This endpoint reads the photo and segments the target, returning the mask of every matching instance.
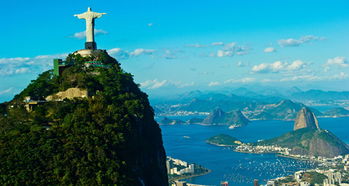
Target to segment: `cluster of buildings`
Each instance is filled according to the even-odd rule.
[[[286,183],[282,183],[281,185],[290,186],[310,186],[311,184],[305,180],[307,174],[305,173],[316,173],[325,177],[322,182],[314,185],[329,186],[349,186],[349,154],[343,156],[338,156],[333,158],[315,157],[308,157],[306,158],[311,159],[321,163],[320,166],[322,167],[315,169],[298,171],[294,173],[291,177],[293,181],[290,181]],[[274,179],[268,181],[267,186],[273,186],[280,185],[280,181],[286,180],[290,178],[290,176],[282,177]]]
[[[195,165],[193,164],[189,164],[186,162],[182,160],[171,158],[173,157],[167,157],[166,164],[167,169],[167,173],[170,175],[176,175],[193,174],[195,173]]]
[[[292,149],[277,146],[271,145],[273,146],[265,146],[259,145],[255,146],[248,144],[242,143],[242,144],[236,147],[235,150],[236,152],[251,153],[279,153],[285,155],[289,155],[291,150]]]
[[[193,111],[168,111],[170,112],[160,113],[157,115],[162,116],[205,116],[209,115],[209,112],[205,112]],[[170,108],[176,108],[172,106],[171,106]]]
[[[299,171],[295,172],[293,176],[292,175],[293,181],[286,182],[280,184],[281,181],[290,177],[283,177],[267,181],[267,186],[274,186],[278,185],[289,186],[309,186],[313,183],[309,183],[306,178],[306,173],[317,173],[322,175],[326,177],[323,181],[322,183],[317,183],[312,185],[331,186],[349,186],[349,184],[347,183],[343,183],[342,180],[343,175],[340,171],[332,169],[327,170],[313,169],[315,170]]]
[[[321,184],[316,185],[331,186],[337,186],[335,185],[344,186],[349,186],[349,158],[349,154],[342,156],[342,155],[331,158],[324,157],[320,156],[312,156],[293,154],[290,153],[291,149],[281,147],[277,146],[255,146],[248,144],[243,144],[236,147],[235,151],[239,152],[248,153],[277,153],[281,155],[293,158],[308,160],[314,161],[319,163],[319,169],[309,170],[303,171],[299,171],[295,173],[291,177],[293,181],[288,182],[280,184],[280,181],[285,180],[289,180],[290,176],[273,179],[267,182],[267,186],[285,185],[286,186],[309,186],[312,184],[304,180],[304,175],[310,175],[305,173],[315,172],[322,175],[326,177]],[[343,183],[347,181],[348,183]]]

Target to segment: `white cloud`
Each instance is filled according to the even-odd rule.
[[[108,50],[107,49],[108,54],[112,55],[120,53],[122,51],[121,48],[113,48]]]
[[[220,85],[220,83],[216,81],[212,82],[211,82],[207,85],[210,87],[216,86]]]
[[[13,88],[14,87],[10,87],[10,88],[0,91],[0,95],[6,94],[12,92]]]
[[[282,39],[278,41],[279,45],[283,47],[296,47],[302,45],[302,44],[314,41],[324,40],[326,38],[322,37],[321,37],[309,35],[308,36],[304,36],[299,39],[287,38],[289,39]]]
[[[21,68],[15,70],[15,74],[20,74],[24,73],[29,72],[29,68],[23,68],[25,67]]]
[[[127,59],[130,57],[134,57],[144,55],[152,55],[157,51],[153,49],[150,49],[138,48],[130,52],[126,50],[124,50],[120,48],[112,48],[108,50],[107,49],[108,54],[112,55],[118,59]],[[162,57],[163,57],[167,59],[171,59],[175,58],[174,54],[173,52],[169,50],[165,50],[163,55],[159,56]]]
[[[318,76],[312,75],[298,75],[300,76],[296,76],[288,77],[280,79],[280,82],[289,81],[293,81],[306,80],[310,81],[314,80],[318,80],[322,79]]]
[[[349,64],[348,60],[344,57],[336,57],[334,58],[328,59],[327,63],[325,64],[328,66],[334,65],[335,66],[344,67],[348,67],[349,65]]]
[[[301,68],[305,67],[305,63],[304,62],[300,60],[295,60],[297,61],[294,61],[290,64],[287,66],[287,70],[293,71],[296,70],[303,69]]]
[[[333,76],[332,75],[332,79],[342,80],[345,79],[349,78],[349,75],[348,74],[344,72],[340,72],[340,73]]]
[[[236,65],[239,67],[245,67],[247,65],[241,61],[239,61],[239,63],[238,61]]]
[[[276,73],[282,71],[292,71],[299,70],[305,67],[305,63],[300,60],[295,60],[297,61],[294,61],[290,64],[286,62],[276,61],[277,62],[266,64],[268,63],[263,63],[252,67],[252,72],[259,73],[269,73],[271,72]]]
[[[195,86],[194,85],[196,84],[193,82],[186,82],[176,81],[162,80],[154,79],[152,80],[148,80],[141,83],[140,82],[141,88],[150,89],[157,89],[165,87],[186,88],[185,87]]]
[[[14,58],[0,58],[0,64],[4,64],[19,63],[24,62],[30,60],[30,58],[26,57],[16,57]]]
[[[75,38],[80,39],[84,39],[86,36],[86,32],[84,31],[80,32],[78,32],[73,34],[72,37]],[[96,29],[94,30],[95,36],[100,35],[104,35],[108,33],[108,32],[105,31],[101,29]]]
[[[214,42],[210,44],[213,46],[223,46],[224,44],[224,42]]]
[[[248,83],[255,82],[256,80],[256,78],[248,77],[244,77],[246,78],[236,79],[230,79],[223,82],[225,83]]]
[[[166,59],[176,59],[177,57],[174,51],[170,50],[167,49],[167,51],[166,49],[162,57],[164,57]]]
[[[236,55],[243,55],[248,54],[249,48],[244,46],[238,46],[235,42],[231,42],[224,45],[223,49],[218,50],[216,53],[216,55],[212,55],[210,56],[219,57],[230,57]]]
[[[233,52],[228,50],[218,50],[217,53],[217,57],[221,57],[232,56],[233,54]]]
[[[26,57],[4,58],[0,58],[0,76],[7,76],[17,74],[33,73],[37,73],[48,70],[52,68],[52,60],[56,58],[65,58],[67,54],[57,54],[55,55],[40,55],[32,58]]]
[[[155,24],[151,23],[148,23],[147,26],[149,27],[151,27]]]
[[[264,52],[267,53],[271,53],[276,52],[276,49],[272,47],[268,47],[264,49]]]
[[[165,86],[168,82],[168,80],[164,80],[160,81],[156,79],[152,80],[148,80],[144,82],[140,83],[140,84],[142,88],[151,89],[155,89]]]
[[[179,82],[170,82],[170,84],[171,84],[178,88],[182,88],[194,86],[196,84],[193,82],[187,82],[189,83],[185,82],[177,81]]]
[[[147,49],[139,48],[137,49],[136,49],[128,54],[132,55],[130,56],[138,56],[144,54],[150,55],[154,53],[156,51],[152,49]]]
[[[204,45],[196,43],[197,44],[191,44],[185,45],[188,47],[200,48],[207,47],[207,45]]]

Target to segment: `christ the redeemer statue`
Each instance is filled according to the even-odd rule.
[[[99,18],[106,13],[102,13],[92,12],[90,7],[89,6],[87,12],[81,13],[83,14],[79,14],[73,15],[81,19],[85,19],[86,21],[86,38],[85,49],[90,49],[94,50],[97,49],[96,44],[94,40],[94,23],[95,19]]]

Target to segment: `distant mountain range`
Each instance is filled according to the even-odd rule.
[[[325,101],[344,100],[349,100],[349,91],[344,91],[340,92],[332,91],[312,90],[307,90],[309,91],[296,92],[292,94],[290,98],[296,100],[302,101],[303,100],[308,100],[321,101],[325,102]]]
[[[235,89],[229,92],[210,92],[194,91],[179,95],[174,98],[165,99],[161,101],[158,100],[152,103],[156,114],[164,116],[169,115],[207,115],[212,112],[216,107],[228,112],[239,110],[250,120],[291,120],[295,119],[298,111],[305,106],[310,107],[311,111],[318,117],[338,117],[349,116],[349,111],[342,107],[345,106],[349,106],[349,92],[336,92],[316,90],[302,91],[296,87],[292,87],[288,92],[280,92],[273,90],[265,90],[258,93],[244,88]],[[321,112],[316,108],[328,107],[328,109],[323,112]],[[300,100],[298,102],[293,100]],[[316,96],[313,94],[319,94]]]
[[[325,116],[331,116],[336,117],[349,116],[349,110],[347,110],[341,107],[336,107],[338,108],[334,108],[329,110],[325,112],[324,113]]]

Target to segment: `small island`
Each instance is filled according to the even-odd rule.
[[[207,143],[218,146],[224,146],[235,147],[242,144],[243,143],[236,138],[226,134],[222,134],[215,136],[211,137],[205,141],[207,142]]]

